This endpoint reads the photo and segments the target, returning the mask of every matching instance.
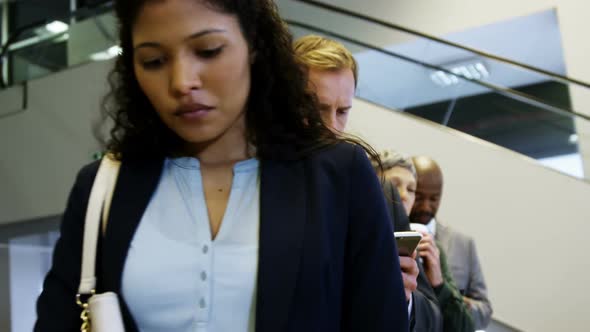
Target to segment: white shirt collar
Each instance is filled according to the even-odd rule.
[[[429,233],[433,235],[433,236],[436,235],[436,222],[435,218],[430,219],[432,220],[425,226],[428,228]]]

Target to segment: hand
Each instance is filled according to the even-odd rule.
[[[417,254],[415,250],[411,257],[403,256],[399,256],[400,265],[402,272],[406,301],[409,301],[411,296],[412,292],[416,290],[417,286],[417,279],[419,271],[417,263],[415,259]]]
[[[426,233],[422,233],[423,237],[418,246],[419,255],[423,258],[425,271],[428,279],[430,283],[433,288],[440,286],[444,282],[441,269],[440,262],[440,253],[438,248],[435,243],[434,238],[430,234]]]
[[[463,300],[468,309],[472,309],[473,305],[473,301],[472,299],[465,296],[463,296]]]

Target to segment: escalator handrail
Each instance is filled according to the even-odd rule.
[[[292,0],[294,1],[304,3],[309,5],[345,15],[386,27],[391,29],[400,31],[434,41],[449,46],[461,49],[478,55],[487,58],[541,74],[552,78],[562,83],[569,83],[586,88],[590,88],[590,83],[559,74],[534,66],[503,57],[460,44],[450,41],[393,23],[381,20],[336,6],[313,0]]]
[[[386,55],[394,57],[437,71],[442,71],[450,75],[456,76],[463,80],[482,86],[508,98],[522,102],[532,106],[538,107],[557,114],[568,116],[575,116],[590,121],[590,116],[576,111],[572,109],[568,108],[551,105],[538,98],[510,88],[505,88],[497,85],[454,73],[448,69],[417,60],[371,44],[322,28],[309,24],[293,20],[287,19],[285,21],[292,26],[296,26],[349,42],[358,46],[361,46]]]

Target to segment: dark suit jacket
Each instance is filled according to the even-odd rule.
[[[411,325],[411,331],[416,332],[443,332],[443,318],[436,295],[427,278],[422,264],[418,260],[418,266],[420,270],[417,280],[418,286],[417,290],[413,294],[413,303]],[[394,231],[410,231],[408,215],[403,206],[398,192],[391,182],[387,181],[383,185],[383,190],[386,198],[388,209],[392,219],[391,220],[394,227]]]
[[[372,168],[363,151],[359,148],[343,143],[295,161],[261,161],[261,175],[259,265],[257,291],[256,331],[264,332],[287,331],[408,331],[407,311],[397,252],[392,234],[392,229],[380,186]],[[74,302],[79,281],[82,239],[85,211],[98,164],[94,162],[80,171],[71,193],[61,226],[61,235],[54,252],[53,265],[45,280],[43,291],[37,303],[38,320],[34,331],[78,331],[80,326],[80,310]],[[97,262],[98,292],[113,291],[119,294],[126,331],[136,331],[136,325],[121,294],[121,279],[129,246],[139,222],[158,183],[164,160],[152,160],[140,162],[123,161],[112,202],[107,231],[101,242]]]

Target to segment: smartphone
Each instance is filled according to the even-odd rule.
[[[399,255],[402,256],[411,256],[416,249],[419,243],[423,236],[418,232],[414,231],[405,231],[403,232],[394,232],[395,237]]]

